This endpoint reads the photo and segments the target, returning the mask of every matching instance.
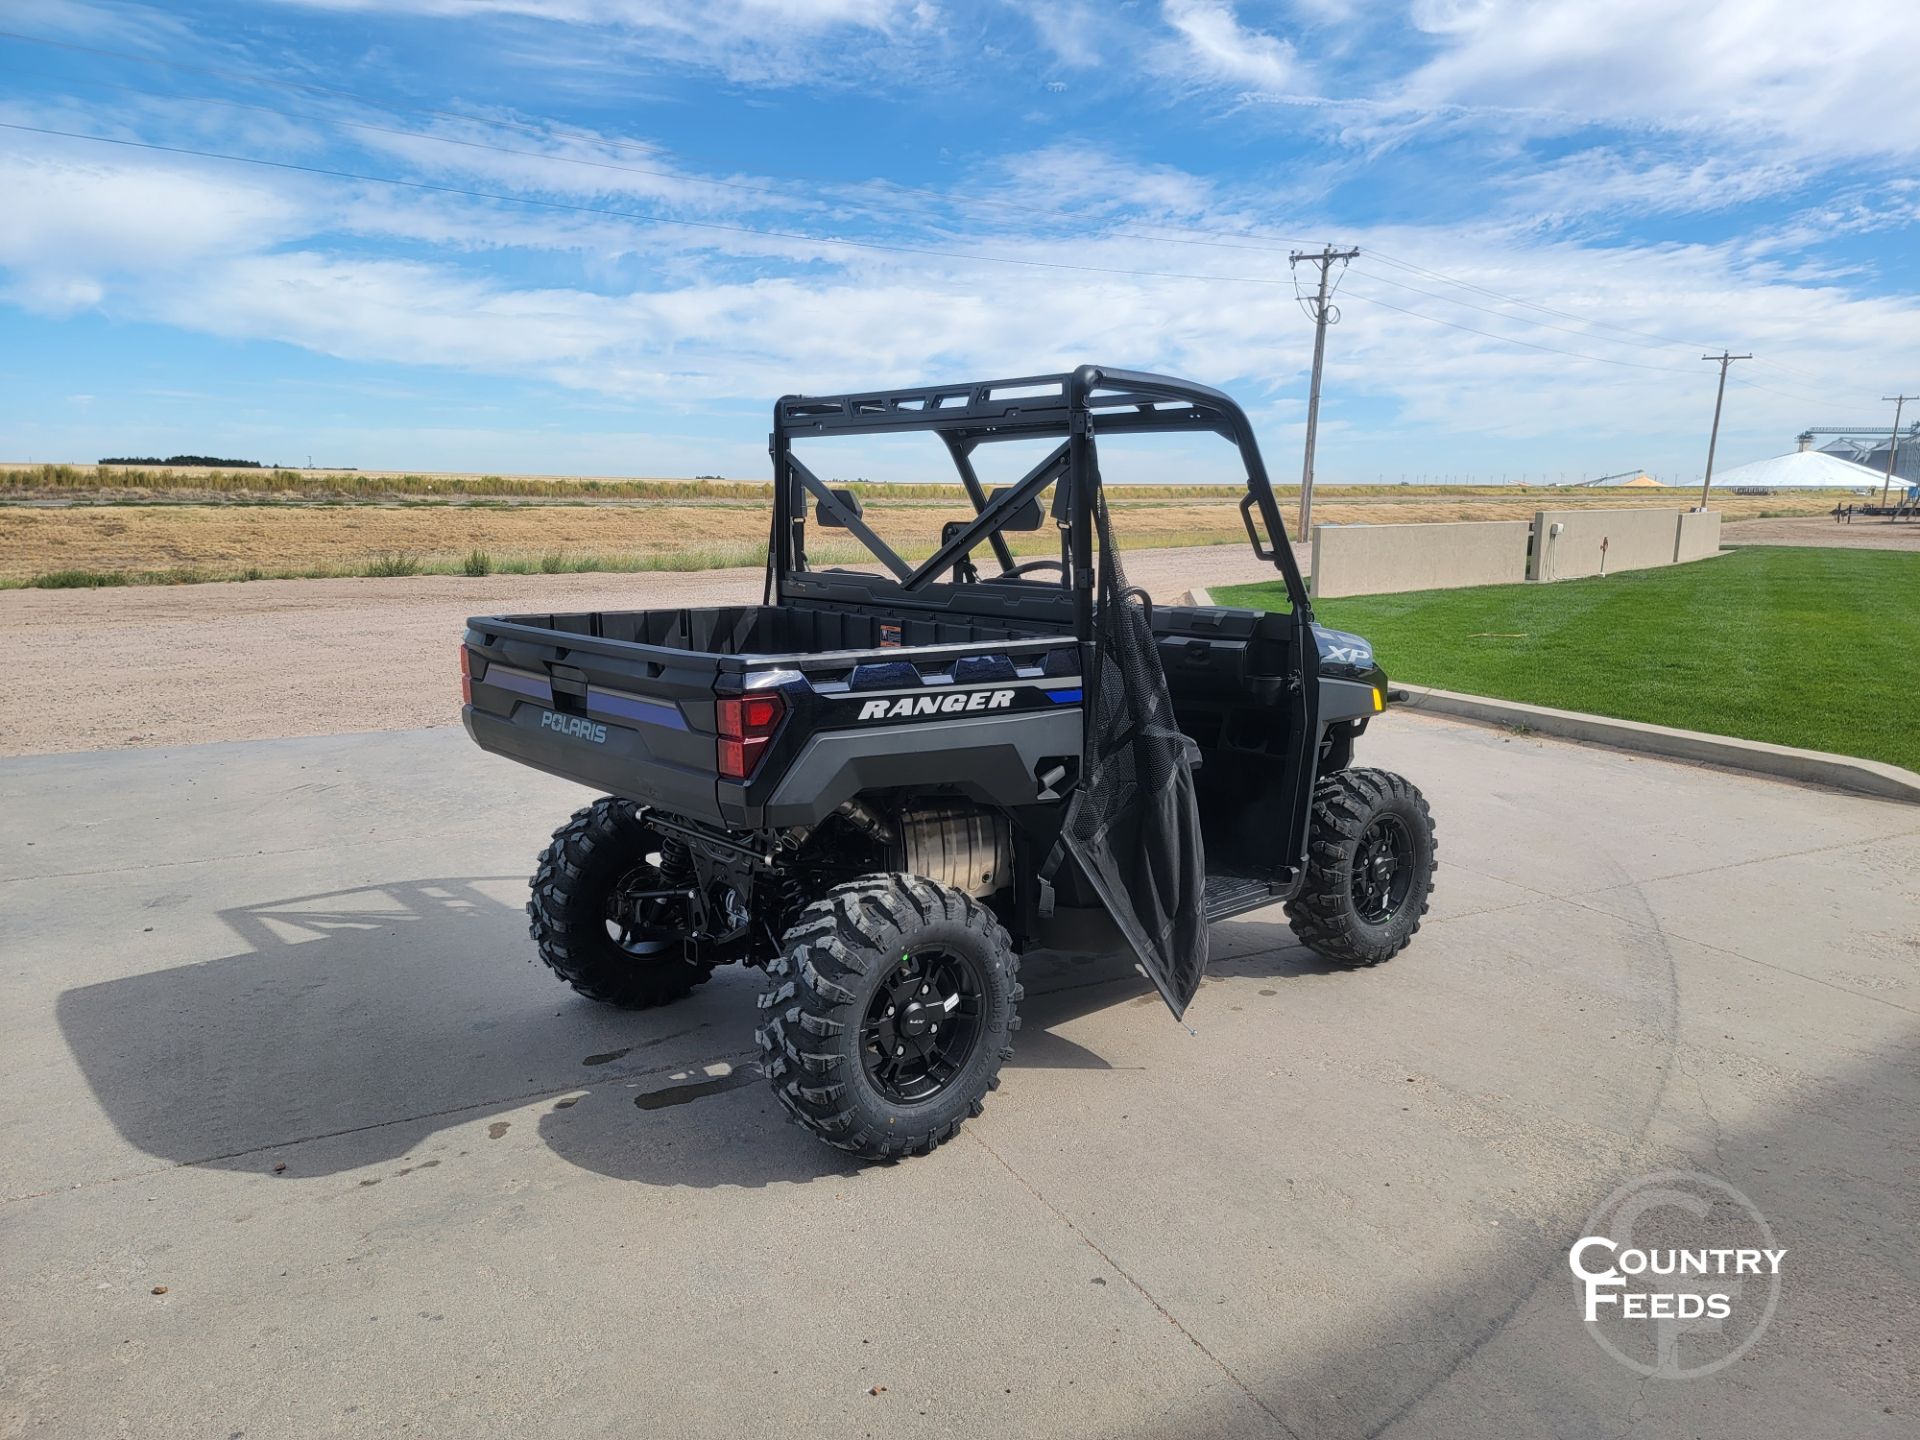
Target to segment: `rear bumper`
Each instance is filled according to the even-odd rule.
[[[1010,808],[1057,798],[1045,790],[1040,777],[1058,767],[1064,775],[1076,773],[1083,748],[1081,708],[1076,704],[1066,708],[999,715],[974,715],[910,726],[826,730],[809,736],[778,779],[765,807],[765,823],[775,826],[814,825],[852,797],[868,791],[898,787],[949,786],[984,804]]]

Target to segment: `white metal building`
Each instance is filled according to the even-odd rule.
[[[1715,473],[1712,482],[1713,488],[1802,489],[1818,488],[1854,491],[1879,490],[1885,481],[1885,474],[1820,451],[1800,450]]]

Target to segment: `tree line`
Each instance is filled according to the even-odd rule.
[[[262,462],[197,455],[174,455],[163,459],[156,457],[111,457],[99,459],[98,464],[116,466],[166,466],[261,469],[278,467],[265,467]]]

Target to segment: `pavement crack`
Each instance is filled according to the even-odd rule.
[[[1298,1432],[1248,1385],[1237,1372],[1214,1352],[1108,1252],[1102,1247],[1064,1211],[1041,1192],[1006,1160],[1004,1156],[973,1129],[963,1129],[962,1133],[975,1142],[1041,1205],[1069,1229],[1075,1237],[1136,1292],[1196,1350],[1231,1382],[1249,1402],[1262,1412],[1285,1434],[1296,1440],[1303,1440]]]
[[[1634,1398],[1628,1407],[1626,1427],[1613,1440],[1626,1440],[1645,1418],[1647,1388],[1653,1378],[1650,1374],[1642,1377]]]
[[[1851,849],[1884,846],[1889,842],[1920,837],[1920,829],[1902,829],[1886,835],[1879,835],[1834,842],[1824,845],[1730,860],[1718,864],[1647,877],[1635,884],[1661,883],[1715,874],[1740,868],[1785,860],[1789,861]],[[1610,886],[1574,892],[1578,894],[1592,894],[1623,887]]]
[[[1675,1062],[1681,1070],[1693,1083],[1700,1107],[1711,1130],[1713,1151],[1717,1167],[1715,1173],[1723,1176],[1729,1173],[1723,1146],[1724,1142],[1723,1128],[1707,1097],[1702,1076],[1697,1070],[1687,1065],[1680,1057],[1683,1052],[1675,1050]]]
[[[1633,929],[1652,931],[1741,962],[1772,970],[1832,989],[1838,993],[1912,1014],[1920,1014],[1920,1010],[1881,996],[1840,984],[1816,975],[1772,962],[1679,932],[1637,922],[1598,906],[1586,904],[1574,897],[1555,897],[1586,911],[1612,919]]]
[[[96,877],[106,875],[134,874],[154,870],[321,852],[333,852],[337,847],[328,845],[264,848],[230,854],[117,865],[97,868],[0,877],[0,884],[8,885],[56,879]]]
[[[1767,960],[1677,931],[1635,920],[1586,901],[1585,897],[1596,896],[1631,888],[1641,898],[1642,908],[1647,909],[1642,885],[1734,868],[1760,860],[1742,861],[1676,876],[1660,876],[1644,882],[1629,882],[1565,894],[1538,889],[1504,877],[1490,875],[1450,860],[1450,866],[1524,890],[1540,899],[1570,905],[1637,930],[1679,940],[1726,957],[1823,986],[1850,997],[1871,1002],[1911,1014],[1920,1014],[1920,1009],[1812,974]],[[1781,856],[1758,857],[1762,860],[1792,858],[1878,842],[1852,841]],[[1489,911],[1431,917],[1429,924],[1445,924],[1477,914],[1492,913],[1518,906],[1501,906]],[[1918,830],[1890,837],[1894,839],[1920,834]]]

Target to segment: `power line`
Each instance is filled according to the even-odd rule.
[[[1,38],[150,66],[155,66],[253,84],[303,90],[318,94],[330,95],[392,111],[397,110],[472,123],[476,121],[537,134],[554,134],[589,140],[617,149],[637,150],[647,153],[664,153],[662,148],[641,142],[610,139],[587,131],[567,130],[550,126],[545,128],[506,118],[484,119],[460,112],[419,105],[395,105],[369,101],[352,91],[322,83],[266,76],[228,67],[200,65],[162,57],[143,55],[1,29]]]
[[[376,100],[342,87],[265,76],[227,67],[199,65],[0,29],[0,37],[128,62],[168,68],[253,85],[295,89],[335,97],[391,113],[412,113],[469,124],[516,130],[544,139],[573,139],[619,151],[636,151],[649,156],[718,159],[644,142],[623,140],[561,125],[542,116],[540,123]],[[957,196],[933,189],[873,179],[851,180],[800,173],[768,171],[773,176],[803,183],[874,189],[890,195],[915,195],[956,207],[988,207],[1060,220],[1074,219],[1062,210],[985,196]],[[300,115],[251,102],[158,94],[108,81],[83,81],[160,99],[181,99],[258,109],[284,116],[377,130],[383,127],[352,121]],[[1252,235],[1143,221],[1129,222],[1199,236],[1273,240],[1279,245],[1317,243],[1298,237]],[[639,171],[635,173],[664,174],[683,181],[757,192],[790,201],[791,195],[773,188],[671,172]],[[1275,246],[1233,243],[1221,238],[1197,239],[1134,234],[1134,238],[1277,254]],[[493,149],[481,142],[453,140],[427,132],[390,131],[426,139]],[[504,152],[620,168],[605,162],[511,150]]]
[[[1071,271],[1136,278],[1205,281],[1280,286],[1290,285],[1289,279],[1098,266],[795,232],[714,221],[696,220],[489,191],[194,148],[0,121],[0,129],[274,169],[481,200],[640,221],[655,224],[886,252],[1042,269]]]
[[[673,226],[891,253],[1032,268],[1137,278],[1276,286],[1292,282],[1278,278],[1096,266],[784,231],[713,221],[690,220],[634,211],[517,196],[446,185],[156,143],[0,122],[0,129],[248,165],[473,199]],[[1349,289],[1350,298],[1422,321],[1510,345],[1567,358],[1648,371],[1685,373],[1672,367],[1577,352],[1524,340],[1433,316]],[[1768,388],[1735,380],[1758,390]]]
[[[509,118],[480,116],[433,107],[377,101],[353,91],[316,82],[289,80],[222,66],[201,65],[0,29],[0,37],[94,56],[212,76],[256,86],[271,85],[341,98],[380,110],[410,112],[468,124],[518,130],[542,139],[569,138],[615,150],[667,157],[680,153],[652,143],[612,139],[594,132],[562,126],[543,116],[540,125]],[[162,95],[110,81],[89,79],[84,82],[164,100],[184,100],[245,108],[292,118],[514,156],[636,174],[792,201],[792,195],[775,187],[619,164],[609,161],[520,149],[423,131],[399,129],[346,118],[305,115],[254,102],[208,97]],[[1609,330],[1650,343],[1648,347],[1690,347],[1687,342],[1569,312],[1488,287],[1370,248],[1369,257],[1447,285],[1576,323],[1586,328],[1577,330],[1503,312],[1367,272],[1355,272],[1411,292],[1520,323],[1609,343],[1624,343],[1590,331]],[[1252,231],[1222,230],[1138,220],[1123,223],[1137,228],[1106,228],[1103,236],[1277,255],[1274,246],[1244,242],[1267,240],[1279,245],[1307,243],[1297,238]],[[783,178],[850,189],[872,189],[887,195],[916,195],[962,209],[986,207],[1061,220],[1074,218],[1057,209],[983,196],[958,196],[931,189],[878,180],[852,181],[788,173]],[[1127,274],[1144,278],[1215,279],[1237,283],[1277,283],[1261,277],[1213,276],[1089,266],[1069,266],[1059,262],[1025,261],[975,255],[963,257],[1046,268],[1083,269],[1091,273]],[[1536,350],[1605,363],[1632,365],[1628,362],[1536,345],[1362,296],[1363,300],[1433,323]],[[792,234],[742,226],[740,231],[826,243],[947,256],[953,252]],[[385,184],[411,183],[384,177],[354,176],[346,172],[320,172]],[[1758,362],[1821,383],[1817,378],[1779,362],[1763,359]],[[242,163],[273,164],[278,162],[182,150]],[[543,203],[507,196],[487,197],[481,192],[470,192],[481,198],[494,198],[509,203]],[[654,223],[694,225],[701,223],[635,215]],[[100,140],[106,137],[71,135],[75,138]],[[709,222],[709,228],[723,228],[716,222]],[[1146,233],[1171,230],[1179,234]]]
[[[1743,388],[1759,391],[1792,401],[1798,404],[1807,404],[1809,396],[1822,399],[1829,398],[1835,392],[1831,390],[1817,391],[1810,389],[1802,389],[1797,394],[1735,376],[1730,376],[1730,383]],[[1748,357],[1758,363],[1758,356]]]
[[[1504,343],[1564,357],[1663,373],[1690,373],[1679,367],[1654,365],[1612,357],[1591,355],[1558,348],[1491,332],[1408,309],[1348,288],[1347,293],[1350,298],[1439,325],[1492,339]]]
[[[110,81],[87,78],[77,82],[152,99],[250,110],[283,118],[518,157],[670,180],[683,184],[714,187],[768,197],[790,205],[795,194],[779,187],[698,175],[686,171],[653,169],[551,151],[527,150],[427,131],[379,125],[368,121],[289,110],[256,102],[221,97],[166,94]],[[903,193],[927,196],[960,209],[981,205],[1009,208],[1055,220],[1069,219],[1062,212],[984,197],[951,196],[931,189],[895,186],[892,182],[872,181],[825,182],[852,189],[881,189],[895,195]],[[1277,254],[1273,248],[1146,233],[1136,229],[1107,228],[1101,232],[1104,236]],[[846,200],[843,194],[835,200],[874,213],[895,214],[877,201]],[[608,144],[619,144],[580,132],[553,130],[544,133]],[[467,116],[468,123],[482,126],[508,123]],[[361,101],[378,109],[388,108],[376,102]],[[1124,222],[1161,228],[1151,222]],[[661,148],[654,152],[665,156],[673,153]],[[63,77],[61,83],[76,83]]]
[[[1691,343],[1656,333],[1613,324],[1559,309],[1496,290],[1403,260],[1375,249],[1368,249],[1370,258],[1474,292],[1600,329],[1606,329],[1652,341],[1663,347],[1694,348]]]
[[[1636,343],[1623,340],[1613,340],[1606,336],[1593,334],[1590,330],[1577,330],[1524,316],[1515,316],[1503,311],[1429,290],[1356,268],[1352,270],[1353,274],[1455,305],[1524,324],[1608,343],[1623,344]],[[1662,346],[1641,345],[1643,349],[1666,348]]]
[[[294,111],[255,102],[220,97],[165,94],[105,80],[89,79],[79,82],[157,100],[245,109],[285,118],[508,155],[678,181],[683,183],[743,191],[792,202],[792,193],[774,187],[695,175],[680,171],[651,169],[550,151],[527,150],[425,131],[379,125],[366,121]],[[497,123],[473,118],[468,123],[481,124]]]
[[[1694,348],[1695,342],[1679,340],[1652,332],[1627,327],[1561,310],[1460,279],[1386,254],[1370,247],[1368,254],[1370,259],[1384,261],[1389,264],[1454,286],[1562,318],[1569,319],[1593,328],[1610,330],[1651,342],[1648,347]],[[1825,387],[1826,382],[1812,373],[1767,357],[1755,356],[1755,363],[1769,367],[1799,378],[1803,382]],[[1740,381],[1736,376],[1734,383],[1753,384]],[[1385,276],[1375,276],[1376,279],[1386,280]],[[1468,304],[1463,301],[1452,301],[1458,304]],[[1606,338],[1601,336],[1591,336],[1596,339]],[[1411,290],[1417,287],[1402,286]],[[1546,326],[1556,329],[1561,327]]]
[[[35,134],[274,169],[488,201],[673,226],[796,241],[807,244],[828,245],[890,253],[922,255],[937,258],[1144,279],[1158,279],[1276,286],[1291,282],[1279,278],[1225,274],[1138,269],[1044,260],[832,236],[824,236],[715,221],[693,220],[650,213],[505,194],[431,182],[367,174],[345,170],[201,149],[4,122],[0,122],[0,128]],[[1645,370],[1683,373],[1676,367],[1652,365],[1608,356],[1592,355],[1520,339],[1434,316],[1355,291],[1348,292],[1352,298],[1422,321],[1510,345],[1579,360]],[[530,158],[565,159],[617,169],[631,168],[568,157],[551,156],[412,132],[387,131],[457,144],[469,144]],[[1444,301],[1496,314],[1498,313],[1380,276],[1368,277]],[[664,172],[642,172],[682,179],[697,179]],[[269,110],[273,107],[253,106],[243,102],[222,102]],[[386,128],[367,125],[362,127],[381,131]],[[1518,317],[1525,323],[1541,324]],[[1151,240],[1158,237],[1134,236]],[[1564,327],[1546,326],[1557,331]]]
[[[1280,286],[1291,285],[1290,278],[1108,267],[778,230],[723,222],[686,219],[628,210],[535,198],[263,158],[0,121],[0,129],[169,154],[241,164],[472,199],[680,227],[890,253],[907,254],[962,261],[1133,278]],[[1639,369],[1679,373],[1677,369],[1559,349],[1461,324],[1348,290],[1349,297],[1433,324],[1516,346],[1575,359]]]
[[[1467,301],[1444,295],[1354,267],[1351,273],[1387,284],[1448,303],[1458,305],[1502,318],[1513,319],[1522,323],[1590,339],[1606,341],[1610,343],[1628,343],[1624,341],[1609,341],[1607,336],[1594,335],[1587,331],[1575,330],[1522,316],[1511,316],[1499,311]],[[1750,381],[1741,381],[1736,376],[1733,383],[1743,385],[1749,388],[1764,390],[1788,399],[1801,400],[1803,396],[1795,395]],[[1601,356],[1582,356],[1580,357],[1610,363],[1631,365],[1635,363]],[[1649,366],[1642,364],[1637,368],[1662,369],[1675,369],[1677,374],[1682,367]],[[1377,304],[1385,304],[1385,302],[1356,293],[1355,297]],[[1510,337],[1495,336],[1515,344],[1528,344],[1529,342],[1515,340]],[[1807,390],[1802,393],[1806,395],[1817,395],[1832,392]],[[1567,312],[1552,311],[1549,307],[1534,307],[1545,310],[1549,313],[1562,314]],[[1377,252],[1369,251],[1369,256],[1373,258],[1386,258]],[[1664,348],[1656,345],[1646,345],[1641,348],[1650,349]],[[1437,320],[1437,317],[1422,316],[1421,318],[1435,319],[1437,323],[1450,323]],[[1667,341],[1664,345],[1677,345],[1682,342]],[[1482,287],[1466,285],[1465,288],[1478,290]],[[1573,354],[1575,352],[1553,351],[1551,353]],[[1551,349],[1551,347],[1535,346],[1531,348]],[[1598,325],[1603,322],[1592,321],[1587,323]],[[1472,333],[1486,334],[1491,332],[1473,331]],[[1638,334],[1643,332],[1624,331],[1629,334]],[[1513,303],[1531,304],[1531,302],[1517,301]],[[1621,329],[1624,327],[1610,326],[1606,328]],[[1753,355],[1739,358],[1754,359]],[[1403,313],[1418,314],[1419,312],[1408,311]],[[1581,319],[1570,314],[1568,318]],[[1485,292],[1492,295],[1498,292]],[[1449,282],[1462,284],[1466,282]],[[1470,329],[1472,327],[1457,327]]]
[[[1825,383],[1820,377],[1810,372],[1764,356],[1756,356],[1755,363],[1779,371],[1804,383],[1823,384]]]

